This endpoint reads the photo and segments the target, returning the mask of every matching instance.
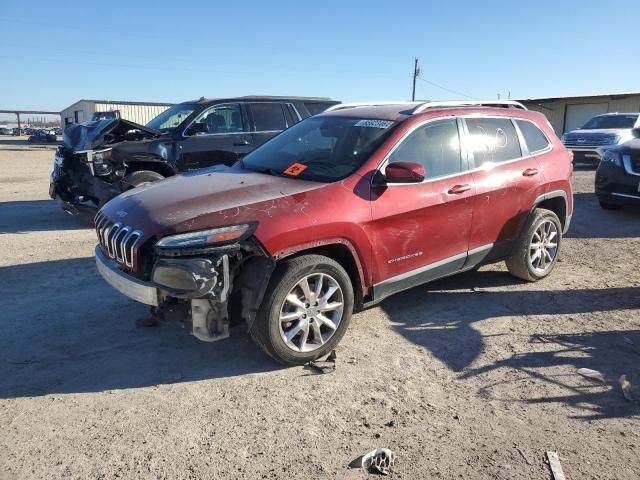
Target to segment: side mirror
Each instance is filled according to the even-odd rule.
[[[385,169],[386,183],[419,183],[423,181],[425,177],[425,170],[422,164],[406,161],[397,161],[388,164]]]
[[[194,123],[187,129],[186,134],[189,135],[195,135],[201,133],[207,133],[208,131],[207,125],[203,123],[199,122],[195,123]]]
[[[632,131],[632,135],[636,138],[640,138],[640,127],[636,128],[635,127]]]

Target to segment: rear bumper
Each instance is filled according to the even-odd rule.
[[[158,306],[159,289],[151,283],[142,281],[131,276],[122,271],[115,262],[110,261],[103,253],[100,246],[97,246],[95,250],[96,264],[98,271],[104,280],[114,288],[126,296],[141,303],[153,306]]]

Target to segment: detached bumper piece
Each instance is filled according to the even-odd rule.
[[[95,250],[96,262],[97,269],[105,281],[117,290],[128,297],[141,303],[153,306],[158,306],[159,290],[151,283],[142,281],[128,275],[118,268],[117,264],[108,259],[103,253],[101,247],[97,246]]]

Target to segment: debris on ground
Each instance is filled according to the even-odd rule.
[[[362,468],[372,473],[379,473],[383,475],[388,475],[392,470],[395,464],[396,458],[396,454],[391,450],[387,448],[377,448],[362,456],[361,463]]]
[[[516,447],[517,450],[526,462],[527,464],[531,466],[532,464],[532,463],[521,448],[517,446]]]
[[[566,480],[557,452],[553,451],[547,451],[546,453],[554,480]]]
[[[321,374],[334,373],[336,366],[336,359],[337,357],[334,349],[327,357],[325,360],[317,360],[306,363],[303,367],[306,370],[313,372],[313,374]]]
[[[600,372],[599,371],[586,368],[581,368],[577,370],[577,373],[583,376],[600,382],[604,384],[608,383],[607,382],[606,377]]]
[[[624,374],[620,376],[619,381],[624,397],[629,401],[633,402],[634,400],[633,395],[632,397],[631,391],[632,387],[630,382],[627,380],[626,375],[624,375]]]

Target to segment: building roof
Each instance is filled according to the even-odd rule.
[[[76,105],[82,102],[97,103],[105,104],[124,105],[133,105],[156,106],[171,106],[175,103],[141,102],[127,101],[107,100],[85,99],[81,99],[61,110],[64,111],[70,109]]]
[[[627,93],[612,93],[592,94],[569,96],[543,97],[526,98],[522,99],[518,99],[518,101],[523,102],[540,102],[545,101],[568,100],[586,98],[611,97],[609,98],[623,98],[633,96],[640,96],[640,92],[631,92]]]

